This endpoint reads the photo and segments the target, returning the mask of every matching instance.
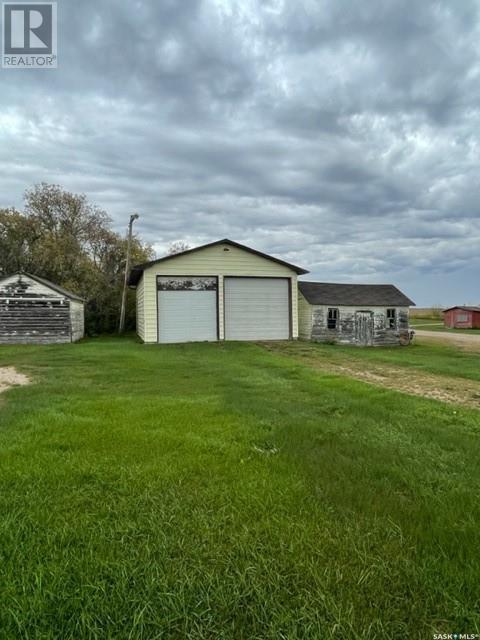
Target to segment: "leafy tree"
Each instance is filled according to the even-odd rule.
[[[21,212],[11,209],[0,210],[0,270],[3,275],[22,270],[48,279],[84,297],[86,301],[86,327],[89,334],[115,331],[118,323],[126,256],[127,240],[111,229],[111,221],[105,211],[89,203],[85,196],[69,193],[57,185],[39,184],[25,193],[25,211]],[[132,243],[132,264],[148,261],[154,256],[151,247],[135,236]],[[127,307],[127,328],[133,328],[135,323],[135,302],[133,292],[130,292]]]
[[[14,209],[0,209],[0,274],[5,275],[22,269],[26,271],[33,269],[33,258],[34,246],[38,242],[40,237],[32,220]]]

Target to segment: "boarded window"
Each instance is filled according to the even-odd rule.
[[[337,327],[339,312],[337,308],[329,308],[328,311],[328,319],[327,323],[328,329],[332,329],[333,330],[337,328]]]
[[[392,308],[388,309],[387,310],[387,327],[391,329],[395,329],[396,327],[396,309]]]

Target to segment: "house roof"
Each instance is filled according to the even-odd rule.
[[[24,272],[18,272],[0,278],[0,282],[17,275],[20,276],[25,276],[34,280],[41,284],[42,284],[62,295],[70,299],[82,302],[84,302],[84,299],[77,295],[53,283],[48,280],[32,274]]]
[[[300,291],[309,303],[315,305],[327,304],[343,306],[415,306],[415,304],[398,289],[394,285],[386,284],[346,284],[311,282],[302,282],[298,283]]]
[[[287,267],[294,271],[300,275],[307,274],[308,271],[300,267],[294,265],[282,260],[256,250],[228,239],[223,239],[210,243],[172,255],[168,255],[164,257],[149,262],[134,266],[131,271],[128,284],[133,287],[137,285],[144,270],[152,266],[168,260],[173,260],[179,257],[199,251],[208,248],[220,245],[229,245],[241,249],[250,253]]]
[[[443,313],[445,313],[454,309],[457,309],[465,311],[480,312],[480,306],[455,306],[444,310]]]

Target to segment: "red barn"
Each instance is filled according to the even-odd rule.
[[[444,323],[446,328],[469,329],[480,329],[480,307],[472,306],[457,306],[452,308],[451,308],[444,311]]]

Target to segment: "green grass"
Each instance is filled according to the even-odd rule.
[[[410,317],[409,322],[410,326],[414,328],[418,326],[419,327],[437,327],[438,330],[445,329],[444,324],[442,319],[434,318],[414,318]]]
[[[448,332],[450,333],[469,334],[480,335],[480,329],[454,329],[446,328],[442,320],[436,319],[414,318],[410,318],[410,325],[413,329],[418,328],[419,330]]]
[[[0,348],[0,363],[14,365],[34,377],[36,385],[13,389],[1,398],[0,420],[0,638],[82,639],[87,638],[125,639],[180,638],[209,639],[428,638],[433,632],[480,632],[480,501],[480,413],[407,396],[336,376],[320,374],[288,358],[254,345],[226,344],[144,347],[131,340],[105,339],[58,347]],[[419,348],[395,350],[395,357],[416,360]],[[453,356],[430,350],[437,369]]]

